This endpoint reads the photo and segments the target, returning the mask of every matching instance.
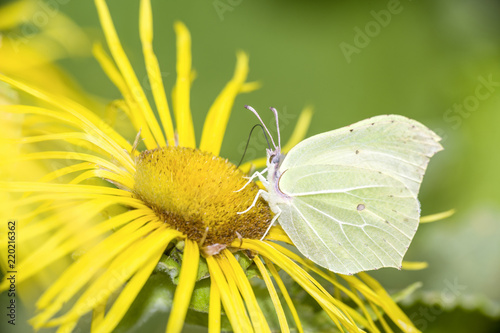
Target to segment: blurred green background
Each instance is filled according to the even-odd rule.
[[[226,134],[221,155],[235,162],[240,159],[254,116],[242,108],[247,103],[264,113],[264,119],[270,123],[272,118],[266,109],[272,105],[280,111],[282,137],[284,141],[290,136],[301,109],[308,104],[314,106],[315,113],[308,135],[329,131],[377,114],[400,114],[420,121],[443,137],[444,151],[433,158],[423,183],[420,195],[423,216],[455,208],[457,213],[447,220],[421,226],[405,259],[428,262],[430,267],[421,271],[401,271],[386,269],[373,273],[389,291],[397,291],[418,280],[424,284],[406,302],[406,312],[418,328],[427,332],[500,332],[500,129],[500,2],[490,0],[312,1],[216,0],[178,1],[153,0],[155,45],[166,87],[169,91],[175,82],[175,44],[173,21],[182,20],[192,33],[193,65],[198,74],[192,88],[191,103],[198,141],[206,112],[218,93],[233,74],[236,50],[244,50],[250,54],[250,79],[262,82],[262,89],[237,98]],[[119,34],[144,88],[148,90],[138,32],[138,0],[107,0]],[[120,96],[92,57],[60,60],[61,65],[71,73],[86,91],[109,100]],[[85,29],[94,40],[102,40],[93,1],[52,1],[60,10]],[[256,134],[247,154],[247,160],[264,155],[266,145]]]

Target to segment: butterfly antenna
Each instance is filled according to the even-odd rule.
[[[253,131],[256,127],[260,127],[262,130],[268,146],[269,148],[270,149],[271,149],[267,135],[262,125],[261,124],[257,124],[253,126],[249,134],[247,142],[242,156],[241,159],[237,165],[238,168],[241,164],[245,156],[250,140]]]
[[[275,107],[270,107],[271,111],[273,112],[275,116],[276,124],[278,139],[278,146],[281,151],[281,144],[280,131],[278,117],[278,113]]]
[[[259,115],[255,109],[250,106],[246,105],[245,104],[245,108],[249,110],[254,113],[259,120],[263,126],[265,130],[271,139],[272,145],[273,143],[274,148],[278,148],[277,147],[274,141],[272,136],[267,128]]]

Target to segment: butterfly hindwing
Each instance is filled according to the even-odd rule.
[[[409,189],[399,180],[380,172],[351,166],[335,165],[305,165],[291,168],[283,173],[279,181],[279,189],[291,198],[288,202],[278,205],[282,212],[279,218],[280,224],[302,254],[322,266],[337,273],[348,274],[385,267],[400,267],[404,255],[418,227],[419,209],[418,201]]]

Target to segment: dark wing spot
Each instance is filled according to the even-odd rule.
[[[355,152],[356,154],[360,154],[358,153],[361,151],[357,150]]]
[[[350,129],[350,132],[353,132],[353,129]]]
[[[358,204],[357,209],[359,211],[361,211],[365,209],[365,205],[363,204]]]
[[[372,127],[375,123],[371,123]]]

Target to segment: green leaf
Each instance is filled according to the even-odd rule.
[[[169,255],[163,255],[158,264],[155,270],[160,272],[167,273],[171,277],[173,284],[177,285],[179,281],[178,280],[182,263],[182,252],[176,248],[171,251]],[[197,277],[196,282],[209,277],[208,265],[206,261],[202,256],[200,258]]]
[[[193,291],[190,305],[190,309],[195,310],[199,312],[209,313],[210,289],[210,279],[205,279],[197,282]]]

